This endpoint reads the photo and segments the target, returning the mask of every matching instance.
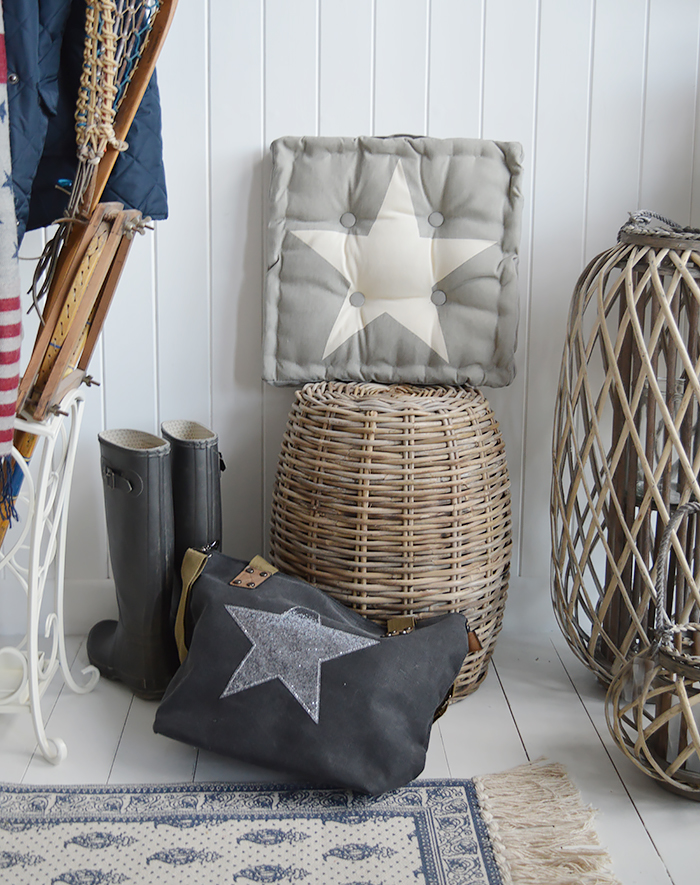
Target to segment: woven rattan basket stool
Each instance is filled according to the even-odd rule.
[[[408,613],[420,618],[453,611],[464,613],[482,648],[468,654],[455,685],[454,699],[472,693],[485,677],[504,614],[512,546],[510,492],[504,444],[490,406],[480,392],[470,388],[398,386],[356,383],[315,383],[298,390],[286,427],[273,496],[271,526],[271,553],[276,566],[328,590],[334,597],[377,622]]]

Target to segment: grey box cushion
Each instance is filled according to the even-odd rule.
[[[518,143],[397,136],[348,138],[286,137],[273,142],[264,308],[264,379],[275,384],[295,384],[323,380],[370,381],[385,383],[508,385],[513,379],[518,317],[517,265],[521,212],[522,149]]]

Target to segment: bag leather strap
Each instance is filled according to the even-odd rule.
[[[188,651],[185,641],[185,617],[190,594],[194,583],[203,571],[209,557],[206,553],[190,548],[185,553],[181,567],[182,585],[182,590],[178,607],[174,631],[179,658],[181,663],[185,660]]]

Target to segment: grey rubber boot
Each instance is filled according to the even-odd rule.
[[[174,625],[181,590],[180,569],[185,552],[191,547],[200,550],[221,549],[222,515],[220,474],[223,468],[223,462],[218,451],[218,437],[213,431],[194,421],[173,420],[161,423],[161,434],[171,447],[172,484],[175,521],[174,567],[175,571],[171,618]]]
[[[87,642],[88,658],[105,677],[121,681],[141,698],[156,699],[162,696],[179,663],[170,620],[173,583],[174,522],[169,442],[157,436],[137,430],[110,430],[99,434],[107,532],[119,613],[118,621],[101,621],[91,629]]]

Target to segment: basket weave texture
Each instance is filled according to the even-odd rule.
[[[700,733],[696,717],[700,696],[700,624],[698,620],[697,589],[694,581],[683,582],[681,593],[677,583],[671,596],[667,596],[669,560],[678,569],[677,551],[683,549],[688,536],[688,526],[677,528],[685,517],[690,517],[690,528],[697,530],[700,501],[690,501],[675,510],[664,531],[660,544],[655,583],[657,605],[652,645],[625,664],[612,680],[606,696],[606,717],[611,735],[625,755],[643,771],[671,790],[693,799],[700,800]]]
[[[472,692],[485,677],[504,613],[512,545],[510,491],[504,444],[488,401],[474,388],[325,383],[309,384],[297,392],[284,435],[272,503],[271,558],[280,569],[308,580],[369,618],[381,622],[397,615],[411,614],[421,618],[454,611],[463,612],[483,647],[467,656],[455,686],[455,699]]]
[[[551,509],[553,564],[552,598],[557,619],[572,650],[606,684],[633,655],[649,647],[656,606],[654,564],[663,532],[675,508],[700,494],[700,240],[628,234],[613,248],[596,257],[581,276],[573,294],[555,412]],[[684,592],[685,583],[696,587],[687,605],[700,601],[694,578],[700,571],[700,536],[694,527],[682,528],[682,542],[676,549],[678,564],[671,571],[669,597]]]

